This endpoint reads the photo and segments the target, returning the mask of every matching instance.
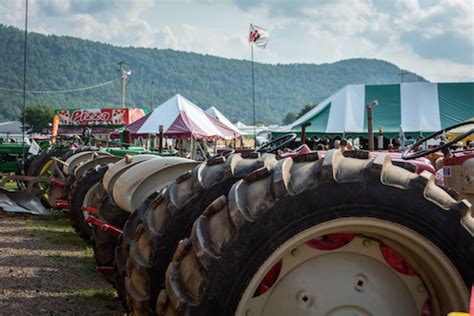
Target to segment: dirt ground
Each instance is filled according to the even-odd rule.
[[[5,214],[0,214],[0,315],[124,315],[114,288],[97,272],[92,249],[76,235],[70,226],[67,217],[61,213],[41,217],[20,215],[12,216]]]

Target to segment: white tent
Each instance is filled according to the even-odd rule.
[[[5,136],[3,135],[14,136],[22,135],[22,126],[21,122],[17,121],[6,121],[8,122],[4,122],[0,123],[0,135]]]
[[[126,126],[131,133],[132,137],[137,137],[141,136],[146,137],[151,134],[159,134],[159,125],[163,126],[164,135],[168,137],[181,137],[199,139],[203,138],[208,139],[213,139],[217,138],[224,139],[231,139],[242,136],[234,131],[222,123],[213,118],[199,107],[181,95],[178,94],[157,107],[145,116]],[[111,137],[117,137],[119,133],[115,131]]]
[[[237,133],[241,135],[243,135],[243,133],[239,130],[240,129],[236,126],[223,115],[216,107],[212,106],[205,111],[214,118],[233,130]]]

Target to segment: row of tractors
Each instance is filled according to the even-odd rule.
[[[432,167],[424,160],[406,161],[393,154],[333,150],[316,153],[304,145],[290,152],[280,151],[296,137],[288,135],[250,153],[224,152],[203,162],[139,150],[99,149],[85,146],[74,149],[55,148],[35,157],[29,164],[30,174],[47,177],[51,181],[37,184],[43,204],[65,210],[78,234],[92,245],[99,272],[116,288],[125,312],[136,315],[444,315],[453,311],[467,311],[469,304],[469,295],[474,273],[474,222],[471,205],[474,180],[474,153],[466,151],[445,159],[445,177],[453,177],[459,166],[459,177],[467,177],[465,190],[436,185]]]

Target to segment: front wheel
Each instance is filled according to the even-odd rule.
[[[281,160],[272,171],[260,170],[250,181],[242,180],[233,187],[227,196],[222,196],[207,208],[194,225],[191,237],[182,243],[167,271],[166,286],[158,312],[174,311],[198,315],[289,315],[293,314],[326,315],[444,315],[451,311],[467,309],[469,292],[473,274],[473,238],[460,222],[466,216],[472,216],[469,204],[463,201],[456,201],[446,192],[434,184],[434,179],[426,174],[420,176],[393,165],[388,158],[375,160],[347,158],[340,152],[329,152],[323,161],[312,154]]]

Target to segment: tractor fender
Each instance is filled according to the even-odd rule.
[[[143,203],[148,196],[170,183],[179,176],[197,166],[200,162],[178,157],[163,157],[159,159],[152,159],[138,164],[135,168],[131,168],[124,172],[116,181],[113,190],[113,198],[116,204],[125,211],[132,213]]]
[[[472,157],[464,161],[461,166],[462,185],[463,191],[466,195],[474,195],[474,155],[472,155]],[[472,197],[469,199],[471,203],[474,202],[474,197]]]
[[[127,156],[113,164],[108,170],[105,174],[103,180],[103,185],[104,189],[108,192],[109,196],[111,196],[113,187],[117,179],[126,171],[130,168],[137,165],[137,164],[151,159],[160,158],[160,156],[149,154],[142,154],[138,155],[132,156]]]
[[[100,155],[96,157],[95,156],[91,159],[82,162],[75,168],[73,173],[76,178],[77,179],[81,178],[84,173],[98,165],[106,165],[110,163],[114,163],[123,158],[119,157],[106,155],[104,156],[100,156]]]
[[[75,168],[83,162],[91,159],[95,156],[103,156],[107,155],[110,156],[112,155],[106,152],[90,151],[84,151],[71,156],[66,161],[64,165],[63,170],[64,174],[67,175],[73,174]]]

